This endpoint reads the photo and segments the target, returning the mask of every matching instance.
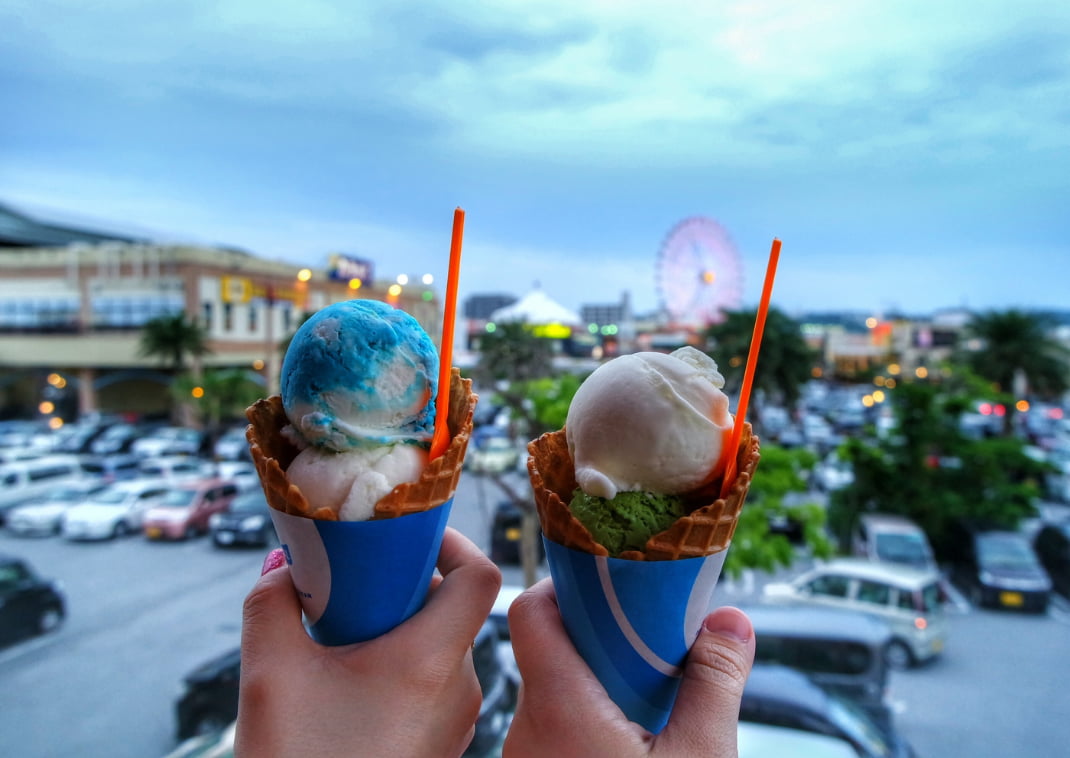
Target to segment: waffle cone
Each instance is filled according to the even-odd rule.
[[[616,557],[633,560],[671,560],[706,556],[723,550],[729,545],[760,457],[760,444],[749,423],[744,428],[737,454],[737,475],[725,498],[717,497],[713,489],[709,501],[673,523],[669,528],[649,538],[643,551],[625,551]],[[528,469],[543,533],[550,540],[568,548],[598,556],[609,556],[609,551],[595,540],[589,531],[571,512],[568,505],[577,486],[572,459],[569,453],[564,429],[543,435],[529,443]]]
[[[473,413],[479,396],[471,391],[472,380],[461,378],[458,368],[451,370],[448,420],[451,442],[442,456],[429,462],[418,480],[400,484],[376,503],[373,519],[381,520],[427,510],[450,500],[457,486],[473,425]],[[300,451],[280,432],[289,422],[285,414],[280,396],[274,395],[268,398],[259,400],[245,411],[249,424],[246,433],[252,458],[258,472],[268,502],[271,507],[289,514],[324,520],[338,520],[337,514],[332,508],[310,504],[299,488],[288,481],[285,471]]]

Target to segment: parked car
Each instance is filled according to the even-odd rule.
[[[1032,611],[1042,613],[1047,610],[1052,586],[1051,580],[1038,559],[1028,538],[1021,533],[990,529],[974,525],[959,523],[953,527],[953,539],[949,540],[950,577],[976,606]]]
[[[0,450],[20,450],[33,451],[40,454],[50,451],[55,443],[55,436],[48,426],[38,421],[13,419],[0,422]]]
[[[128,453],[135,441],[149,432],[148,428],[128,423],[118,423],[107,428],[90,443],[89,450],[93,455],[105,456],[120,453]]]
[[[175,704],[177,740],[183,740],[198,734],[207,734],[223,730],[236,719],[240,670],[240,649],[234,649],[197,667],[183,678],[183,690]],[[482,689],[482,702],[473,738],[464,756],[480,756],[503,737],[509,725],[511,705],[514,701],[510,683],[504,674],[497,648],[497,636],[493,626],[488,622],[483,625],[475,640],[472,654],[475,670]]]
[[[276,542],[277,538],[270,514],[270,508],[262,488],[258,487],[235,496],[228,510],[210,516],[208,524],[214,546],[223,547],[244,545],[267,546]]]
[[[751,605],[744,608],[754,627],[756,643],[755,661],[784,665],[800,671],[827,690],[845,695],[859,703],[875,723],[886,729],[892,729],[893,716],[888,700],[890,672],[886,652],[894,637],[887,623],[871,615],[854,611],[814,606],[767,605]]]
[[[520,552],[522,513],[512,501],[503,501],[498,503],[491,525],[491,542],[490,557],[498,565],[519,565],[521,560]],[[535,522],[537,534],[536,539],[537,560],[541,563],[545,555],[545,550],[536,518]]]
[[[145,512],[159,501],[171,488],[169,482],[151,479],[137,479],[113,483],[103,490],[89,497],[82,503],[67,510],[63,522],[63,536],[70,540],[95,540],[110,539],[140,531]]]
[[[242,461],[226,460],[228,461],[217,461],[211,468],[217,476],[234,482],[242,493],[254,489],[262,489],[260,479],[255,467],[251,461],[240,460]]]
[[[91,447],[92,443],[116,422],[112,420],[101,420],[99,421],[75,423],[64,426],[56,434],[52,448],[52,452],[71,454],[88,454],[92,452]]]
[[[29,460],[18,461],[0,465],[0,524],[5,521],[8,510],[46,493],[57,485],[70,483],[85,477],[78,458],[72,455],[51,455]]]
[[[164,758],[233,758],[236,732],[236,722],[232,722],[220,731],[192,736],[182,741],[174,750],[167,754]]]
[[[24,536],[31,535],[54,535],[62,532],[62,523],[66,513],[70,508],[83,502],[90,496],[104,489],[107,485],[104,481],[88,478],[62,485],[57,485],[45,494],[11,510],[8,515],[7,526],[12,533]]]
[[[23,559],[8,555],[0,555],[0,640],[7,644],[29,636],[47,633],[58,627],[66,616],[66,599],[62,587],[58,582],[44,579]]]
[[[851,462],[840,458],[837,452],[833,451],[826,456],[814,469],[813,475],[811,480],[817,490],[825,492],[832,492],[846,487],[852,484],[854,480],[854,472]]]
[[[738,758],[858,758],[859,754],[850,742],[839,737],[783,726],[741,721],[737,727],[737,744]]]
[[[1051,579],[1053,590],[1070,600],[1070,520],[1058,523],[1045,525],[1037,533],[1034,539],[1034,549],[1039,560]]]
[[[106,483],[123,480],[136,478],[141,475],[139,467],[140,459],[130,453],[118,453],[116,454],[82,456],[81,461],[82,470],[90,477],[101,480]]]
[[[154,478],[163,480],[176,481],[202,478],[210,471],[210,467],[195,458],[170,456],[152,458],[141,460],[138,464],[139,476],[143,478]]]
[[[236,484],[225,479],[211,478],[181,483],[171,488],[151,507],[143,514],[142,529],[148,539],[174,540],[187,539],[209,533],[209,520],[213,516],[227,511],[238,492]]]
[[[811,681],[806,675],[785,666],[756,663],[753,668],[744,688],[739,717],[740,722],[765,724],[795,729],[835,737],[850,745],[860,758],[913,758],[916,754],[906,739],[896,732],[883,729],[872,721],[858,704],[849,698],[830,692]]]
[[[198,430],[182,427],[167,426],[155,429],[133,442],[130,451],[142,458],[179,455],[194,456],[199,455],[204,439],[204,434]]]
[[[925,533],[916,523],[904,517],[885,514],[865,514],[859,519],[859,523],[852,536],[852,551],[854,555],[876,561],[884,561],[906,565],[918,569],[936,571],[938,567],[931,546]]]
[[[249,447],[246,437],[246,425],[228,428],[215,442],[213,446],[213,454],[216,459],[222,461],[229,461],[250,460]]]
[[[890,626],[893,638],[886,649],[886,659],[891,667],[900,669],[926,661],[941,653],[946,643],[948,624],[942,602],[939,573],[932,571],[922,571],[895,564],[879,563],[853,558],[841,558],[819,565],[787,583],[770,583],[763,588],[763,598],[766,602],[822,606],[864,612],[880,618]]]
[[[500,435],[484,435],[473,440],[473,444],[467,454],[466,462],[473,473],[502,473],[516,469],[520,460],[520,453],[518,447],[507,437]]]

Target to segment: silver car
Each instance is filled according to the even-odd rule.
[[[789,583],[772,583],[763,588],[763,599],[768,602],[808,604],[853,610],[879,617],[888,623],[894,636],[886,652],[888,664],[894,668],[903,668],[929,660],[943,651],[948,633],[948,624],[942,602],[943,596],[940,587],[940,575],[935,571],[914,569],[899,564],[874,562],[860,559],[845,558],[831,561],[811,569]]]

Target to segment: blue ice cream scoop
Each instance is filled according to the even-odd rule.
[[[428,444],[433,434],[439,366],[438,352],[429,336],[412,316],[385,303],[372,300],[352,300],[326,306],[306,321],[297,331],[283,360],[280,389],[284,408],[296,434],[309,444],[338,452],[398,443]]]

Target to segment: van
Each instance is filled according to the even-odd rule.
[[[890,627],[884,622],[869,615],[851,611],[811,606],[767,605],[744,606],[755,631],[756,649],[755,662],[784,665],[804,673],[813,681],[828,690],[848,696],[864,708],[874,721],[887,730],[892,728],[892,714],[888,700],[890,669],[885,655],[893,637]]]
[[[862,612],[882,619],[891,629],[892,639],[886,650],[885,657],[890,667],[900,669],[929,660],[942,652],[948,632],[948,623],[942,603],[941,576],[935,571],[913,569],[905,565],[852,558],[840,558],[818,565],[789,582],[767,584],[763,590],[763,598],[768,602],[844,609]]]
[[[854,555],[874,561],[883,561],[902,564],[923,570],[938,570],[931,546],[925,533],[916,523],[902,516],[885,514],[865,514],[859,519],[859,523],[852,536],[852,551]]]
[[[81,479],[85,476],[78,458],[72,455],[51,455],[30,460],[16,461],[0,465],[0,523],[5,522],[7,513],[10,509],[27,501],[45,494],[57,485],[64,484]]]

